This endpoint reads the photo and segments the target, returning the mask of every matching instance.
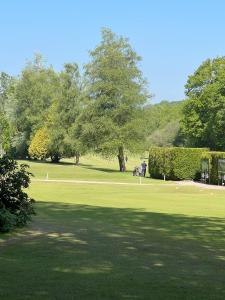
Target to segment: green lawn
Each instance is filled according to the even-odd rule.
[[[132,186],[106,185],[42,182],[33,182],[29,190],[30,195],[37,200],[36,207],[37,214],[27,228],[0,237],[0,299],[76,299],[80,300],[99,299],[133,299],[172,300],[181,299],[210,300],[225,299],[225,190],[209,190],[189,186],[185,187],[170,185]],[[120,174],[114,171],[99,170],[103,161],[99,159],[99,166],[96,158],[87,169],[84,165],[77,168],[70,165],[55,166],[48,164],[33,163],[30,168],[40,178],[47,165],[52,173],[52,177],[64,179],[64,173],[67,179],[90,179],[101,180],[107,176],[108,181],[133,181],[131,174]],[[113,162],[111,166],[105,164],[104,168],[115,169]],[[73,169],[80,171],[74,176]]]
[[[28,163],[31,167],[31,169],[36,179],[44,179],[48,176],[49,179],[56,179],[79,180],[88,180],[111,181],[128,182],[139,183],[139,177],[132,177],[132,171],[136,165],[140,165],[142,161],[139,157],[132,157],[128,159],[127,168],[127,172],[121,174],[118,170],[118,163],[116,159],[112,160],[103,160],[102,158],[95,156],[86,156],[81,158],[81,162],[79,166],[74,166],[73,161],[68,159],[62,160],[60,164],[53,164],[49,162],[47,163],[34,162],[20,161],[20,163]],[[143,179],[143,182],[149,183],[151,181],[148,179]],[[154,181],[155,184],[158,181]]]

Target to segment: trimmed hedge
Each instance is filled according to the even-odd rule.
[[[183,148],[179,147],[175,148],[165,148],[155,147],[150,149],[149,154],[149,173],[151,177],[156,178],[165,178],[170,180],[174,180],[195,179],[199,178],[201,171],[201,161],[203,157],[207,155],[208,149],[202,148]]]
[[[210,183],[215,184],[219,184],[218,167],[218,160],[221,159],[225,159],[225,152],[211,152],[209,153],[210,167]]]

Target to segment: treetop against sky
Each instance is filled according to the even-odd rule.
[[[129,38],[132,46],[142,57],[141,67],[143,72],[150,84],[149,89],[155,96],[152,101],[158,101],[163,99],[178,100],[184,98],[184,86],[188,76],[200,65],[202,61],[210,57],[222,56],[225,52],[225,40],[220,38],[224,35],[224,22],[225,2],[221,0],[180,1],[176,0],[168,1],[134,0],[112,1],[94,0],[77,1],[67,0],[62,2],[50,0],[46,1],[10,0],[1,2],[0,19],[1,50],[0,63],[0,71],[4,71],[14,75],[18,74],[27,59],[31,59],[35,52],[40,52],[59,71],[65,62],[76,62],[81,66],[88,61],[88,51],[94,47],[100,40],[100,29],[105,26],[118,34]]]

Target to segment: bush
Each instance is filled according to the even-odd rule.
[[[9,212],[7,209],[3,208],[1,209],[0,210],[0,230],[1,232],[5,232],[10,231],[15,225],[16,227],[16,216]]]
[[[46,159],[48,156],[49,158],[49,136],[48,132],[46,128],[42,128],[37,131],[32,140],[28,150],[30,157],[36,159]]]
[[[28,197],[28,195],[23,190],[29,186],[31,173],[26,170],[28,166],[24,165],[19,166],[14,160],[5,156],[0,159],[0,231],[7,231],[11,229],[16,226],[22,226],[26,224],[28,220],[30,220],[32,214],[34,214],[33,204],[34,200]]]
[[[166,179],[175,180],[191,179],[195,179],[197,175],[201,170],[201,160],[204,154],[208,152],[208,150],[204,148],[179,148],[181,147],[173,148],[165,148],[155,147],[150,149],[149,156],[149,173],[151,177],[156,178],[162,178],[165,176]]]

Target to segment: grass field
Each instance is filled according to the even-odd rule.
[[[139,165],[143,161],[138,157],[134,158],[132,157],[128,159],[127,166],[127,172],[122,174],[118,170],[118,163],[116,159],[112,160],[104,160],[100,157],[94,156],[86,156],[81,158],[81,162],[79,166],[74,166],[73,161],[69,159],[62,160],[60,164],[45,163],[35,162],[29,162],[30,167],[31,165],[31,170],[35,176],[36,179],[46,179],[47,175],[50,180],[52,179],[83,180],[115,181],[124,182],[129,182],[138,183],[140,178],[132,176],[132,171],[135,165]],[[149,179],[143,179],[143,182],[149,182]],[[27,163],[27,161],[19,161],[22,163]]]
[[[28,226],[13,233],[0,236],[0,299],[82,299],[133,299],[173,300],[180,299],[210,300],[225,299],[225,190],[210,190],[192,186],[158,185],[159,181],[144,179],[156,185],[125,186],[106,184],[102,185],[52,182],[33,182],[28,193],[37,200],[36,207],[37,214]],[[79,168],[66,163],[56,166],[51,164],[31,163],[31,171],[40,179],[45,177],[46,168],[53,179],[74,179],[134,182],[138,178],[133,178],[130,173],[122,174],[116,172],[114,162],[106,162],[99,158],[86,157]],[[133,167],[133,160],[129,168]]]

